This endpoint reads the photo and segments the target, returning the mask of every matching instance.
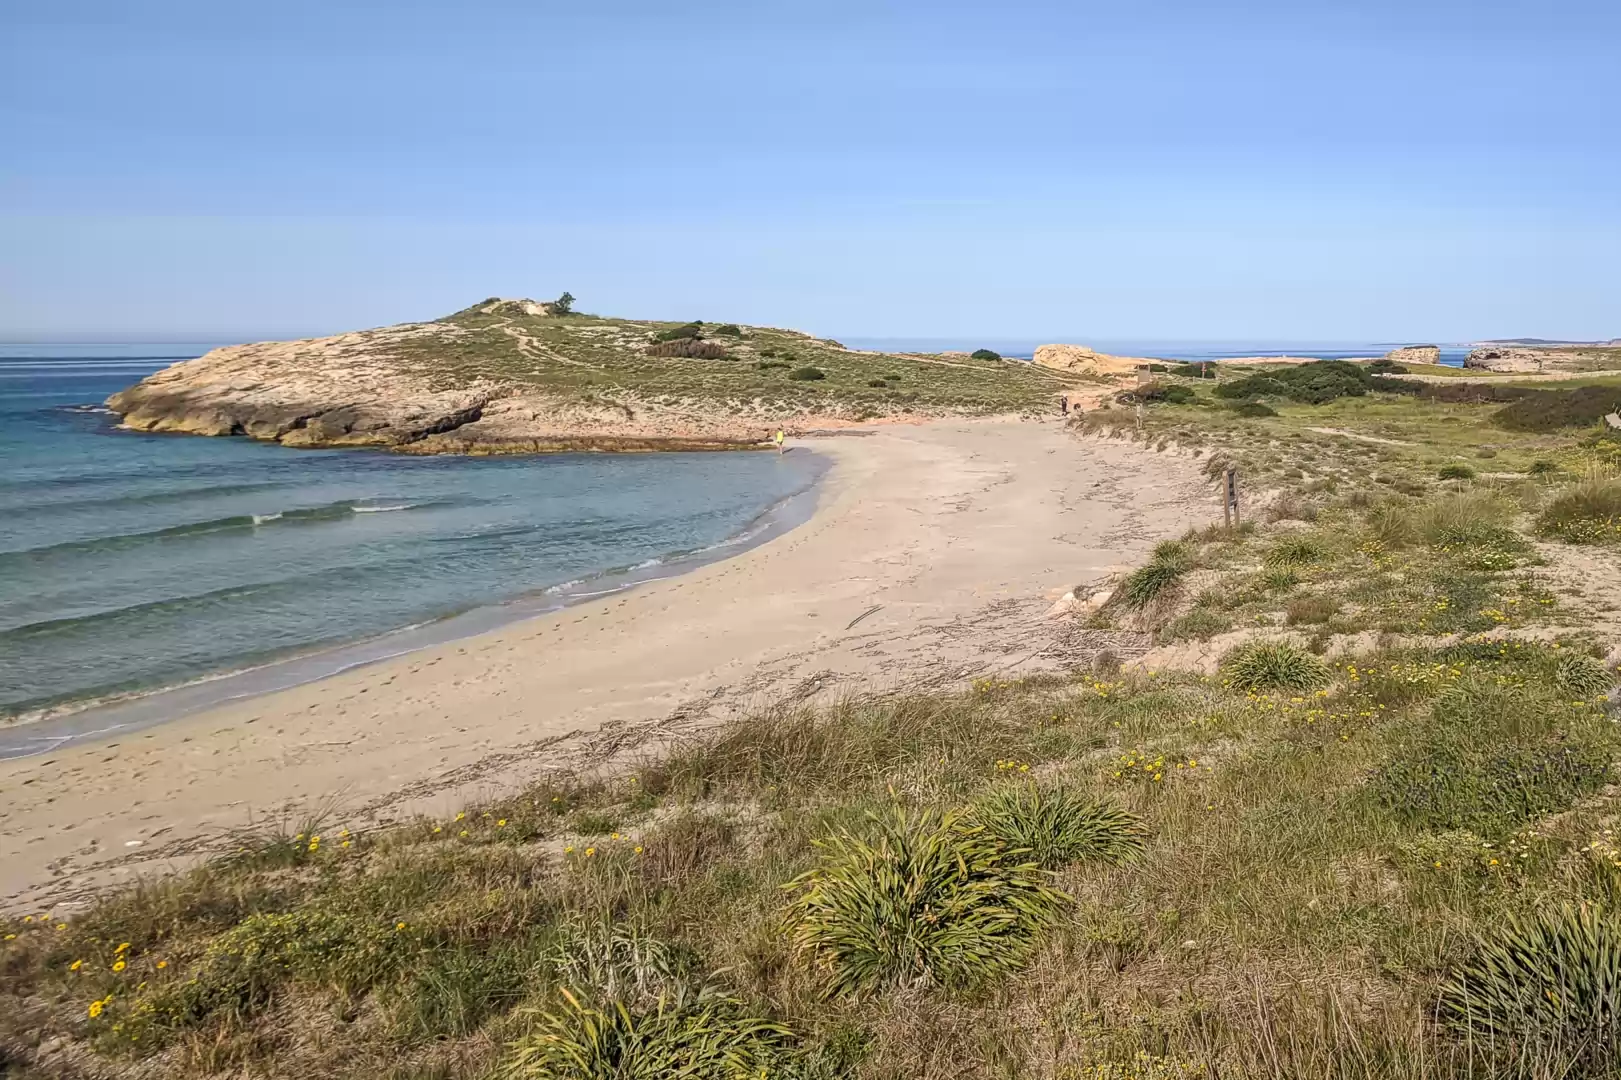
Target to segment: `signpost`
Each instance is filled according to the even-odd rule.
[[[1225,470],[1224,483],[1224,522],[1227,527],[1232,527],[1240,524],[1240,516],[1236,468],[1229,467]]]

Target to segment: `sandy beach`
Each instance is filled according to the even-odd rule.
[[[234,702],[141,731],[0,764],[0,905],[12,910],[72,905],[100,887],[173,870],[220,846],[229,830],[288,811],[330,804],[337,820],[359,829],[419,812],[438,813],[525,782],[547,769],[605,760],[781,700],[958,682],[994,672],[1021,674],[1065,663],[1064,635],[1046,612],[1063,592],[1132,565],[1154,542],[1220,515],[1214,497],[1189,459],[1129,444],[1076,439],[1054,422],[962,421],[884,427],[802,441],[795,451],[825,454],[833,460],[810,522],[759,547],[684,575],[284,691]]]

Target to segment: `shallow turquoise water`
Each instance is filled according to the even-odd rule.
[[[531,612],[537,597],[563,597],[626,571],[656,566],[744,538],[766,510],[813,484],[816,463],[810,456],[761,453],[543,456],[522,458],[405,457],[367,451],[300,451],[244,440],[121,433],[99,404],[107,395],[201,347],[0,347],[0,717],[36,714],[45,707],[173,685],[522,598]]]

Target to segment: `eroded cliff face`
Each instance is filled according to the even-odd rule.
[[[1035,364],[1056,370],[1089,377],[1113,377],[1133,374],[1138,366],[1156,362],[1146,358],[1117,356],[1098,352],[1086,346],[1063,344],[1041,345],[1034,353],[1033,360]]]

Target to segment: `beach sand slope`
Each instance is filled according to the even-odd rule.
[[[952,421],[878,427],[870,433],[802,441],[792,452],[815,451],[833,458],[815,513],[805,525],[731,559],[474,637],[394,658],[301,687],[223,705],[146,730],[0,764],[0,904],[9,909],[73,902],[100,888],[176,869],[226,843],[228,831],[287,811],[330,803],[351,829],[424,812],[438,815],[529,781],[548,768],[655,750],[658,743],[774,702],[955,683],[990,674],[1019,675],[1065,664],[1047,608],[1065,591],[1132,565],[1157,541],[1216,517],[1214,498],[1190,459],[1124,443],[1075,439],[1054,422]]]

